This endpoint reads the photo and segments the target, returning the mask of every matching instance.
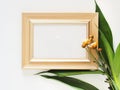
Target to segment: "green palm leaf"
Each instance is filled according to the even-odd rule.
[[[103,45],[105,49],[105,51],[107,54],[107,56],[109,60],[111,66],[113,63],[114,53],[108,41],[103,33],[104,32],[102,32],[99,30],[101,37],[100,38]]]
[[[114,59],[114,64],[117,76],[117,78],[120,74],[120,44],[119,44],[116,51]]]
[[[101,37],[100,36],[101,42],[103,45],[105,52],[106,54],[107,52],[107,56],[109,61],[110,67],[112,72],[114,72],[114,64],[113,66],[114,53],[108,41],[103,33],[104,32],[102,32],[99,30]]]
[[[38,75],[44,73],[50,73],[55,74],[60,77],[70,76],[75,75],[88,74],[103,74],[105,73],[99,70],[91,71],[93,70],[50,70],[48,71],[40,72],[35,75]]]
[[[114,63],[113,63],[115,67],[117,74],[116,72],[118,78],[120,74],[120,44],[119,44],[116,51],[114,59]]]
[[[97,88],[92,85],[81,80],[76,79],[71,77],[64,77],[52,76],[42,75],[43,77],[57,80],[69,85],[76,88],[78,90],[78,89],[81,90],[99,90]]]
[[[108,42],[110,46],[114,53],[113,46],[113,38],[111,30],[108,23],[105,18],[101,10],[95,0],[96,8],[96,12],[100,13],[99,14],[99,29],[104,35]],[[102,38],[100,37],[102,37],[100,33],[99,35],[99,47],[102,48],[102,53],[108,65],[109,65],[109,58],[107,54],[104,46],[102,42]]]
[[[120,44],[119,44],[116,50],[116,53],[115,54],[113,63],[115,68],[115,73],[116,77],[115,78],[115,82],[120,90]]]
[[[99,12],[99,28],[105,35],[105,36],[109,43],[112,49],[113,49],[113,38],[112,33],[110,27],[103,14],[97,3],[95,1],[96,7],[96,12]]]

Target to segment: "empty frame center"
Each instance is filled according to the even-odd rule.
[[[33,47],[33,57],[37,59],[38,58],[50,58],[48,59],[53,58],[51,59],[58,58],[64,58],[69,59],[71,58],[86,59],[86,53],[85,49],[82,49],[81,44],[85,39],[88,35],[87,24],[81,23],[50,23],[41,23],[37,24],[34,24],[33,29],[34,27],[33,42],[34,42]]]

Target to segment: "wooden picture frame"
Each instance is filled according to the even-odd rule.
[[[73,41],[75,40],[79,40],[77,37],[78,37],[82,38],[80,40],[84,40],[90,35],[94,35],[95,42],[96,41],[98,41],[98,13],[23,13],[22,16],[22,66],[23,68],[34,69],[97,69],[97,65],[95,63],[94,64],[89,56],[89,55],[85,50],[83,56],[81,52],[81,56],[79,58],[79,53],[76,53],[83,50],[82,48],[78,48],[82,46],[81,45],[77,45],[79,41],[76,41],[75,43],[70,40],[69,40],[71,33],[73,33],[74,37],[77,39],[73,39]],[[63,47],[64,47],[64,44],[62,44],[63,46],[62,48],[60,44],[60,47],[59,44],[56,44],[56,41],[52,40],[54,37],[52,39],[50,35],[49,37],[49,33],[53,32],[51,35],[54,36],[55,34],[55,32],[58,33],[57,30],[58,30],[60,35],[63,35],[63,38],[61,37],[63,41],[60,41],[64,43],[64,42],[69,41],[68,43],[71,43],[66,46],[66,47],[69,45],[74,48],[75,46],[76,45],[78,49],[74,50],[74,54],[71,54],[72,52],[71,48],[65,51]],[[35,43],[37,42],[42,43],[44,42],[45,39],[48,46],[44,47],[45,46],[44,44],[40,46],[40,44],[37,47]],[[55,50],[53,50],[55,46],[53,47],[55,44],[62,49],[56,48]],[[48,43],[47,41],[51,41],[53,43],[50,48],[49,46],[50,42]],[[81,35],[81,32],[79,28],[84,29],[85,29]],[[45,54],[43,53],[47,53],[47,50],[46,52],[44,51],[47,47],[48,53],[49,54]],[[66,27],[69,28],[64,34],[64,31],[66,29]],[[64,50],[62,54],[62,51],[60,53],[59,51],[62,50]],[[42,53],[40,54],[42,58],[40,58],[39,53]],[[67,36],[67,39],[65,35],[69,36],[69,38]],[[58,35],[56,38],[60,38]],[[66,41],[64,41],[64,38],[66,38]],[[39,54],[35,54],[36,51]],[[58,28],[56,29],[53,28],[56,27]],[[43,36],[45,38],[42,40]],[[72,43],[74,43],[73,47],[72,44]],[[61,30],[61,26],[62,28],[63,30]],[[70,52],[70,56],[68,52]],[[41,30],[42,28],[42,31],[38,31]],[[58,49],[59,50],[57,51],[56,49]],[[67,54],[64,54],[63,53],[66,53]],[[50,31],[53,30],[55,31]],[[70,28],[70,33],[69,31]],[[49,40],[50,37],[51,39]],[[39,47],[39,48],[35,48],[38,47]],[[46,28],[47,26],[47,30]],[[76,32],[75,30],[76,28]],[[47,32],[47,36],[46,34]]]

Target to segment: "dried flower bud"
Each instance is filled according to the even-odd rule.
[[[82,47],[85,48],[87,45],[92,43],[92,39],[88,39],[86,40],[82,43]]]
[[[92,43],[93,42],[93,38],[92,40],[91,38],[87,40],[87,45]]]
[[[93,35],[89,35],[89,38],[82,43],[82,47],[84,48],[88,45],[90,45],[91,48],[96,48],[96,46],[95,45],[91,46],[90,44],[94,42],[93,41],[94,36]]]
[[[87,46],[86,42],[83,42],[82,45],[83,49],[84,48]]]
[[[91,44],[87,46],[90,47],[88,48],[93,49],[93,46]]]
[[[102,48],[98,48],[98,51],[101,52],[102,50]]]
[[[97,47],[97,42],[94,42],[89,45],[87,46],[92,49],[98,48]]]
[[[97,48],[98,43],[96,42],[94,42],[93,45],[94,48]]]
[[[88,37],[93,39],[95,37],[92,35],[88,35],[90,36]]]

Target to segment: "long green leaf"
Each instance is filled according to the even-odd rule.
[[[82,90],[80,89],[85,90],[99,90],[97,88],[92,85],[81,80],[76,79],[71,77],[64,77],[52,76],[42,75],[43,77],[57,80],[67,84],[76,88],[78,89],[76,90],[78,90],[79,87],[79,90]]]
[[[109,43],[112,49],[113,49],[113,38],[112,33],[110,27],[103,14],[97,3],[95,1],[96,7],[96,12],[99,12],[99,27],[101,31],[105,34],[105,36]]]
[[[120,73],[120,44],[119,44],[116,50],[116,52],[114,58],[114,64],[116,72],[116,76],[119,77]]]
[[[114,59],[113,61],[114,57],[114,53],[109,43],[108,42],[108,41],[103,33],[99,30],[101,37],[100,38],[103,45],[106,53],[107,53],[107,56],[109,61],[110,67],[112,72],[114,72],[114,67],[113,63]]]
[[[113,38],[111,30],[108,23],[107,22],[101,10],[95,0],[96,8],[96,12],[100,13],[99,14],[99,29],[102,33],[103,31],[103,35],[104,34],[106,38],[109,43],[109,44],[113,51],[114,51],[113,46]],[[102,53],[108,65],[109,65],[110,67],[109,60],[108,56],[105,50],[105,48],[102,42],[101,37],[103,36],[99,35],[99,47],[102,48]]]
[[[105,73],[99,70],[92,70],[94,71],[90,70],[48,70],[50,71],[41,72],[36,74],[47,73],[51,73],[55,74],[60,77],[69,76],[75,75],[88,74],[103,74]]]
[[[120,90],[120,89],[118,89],[118,87],[115,81],[112,81],[113,84],[115,89],[116,90]]]

